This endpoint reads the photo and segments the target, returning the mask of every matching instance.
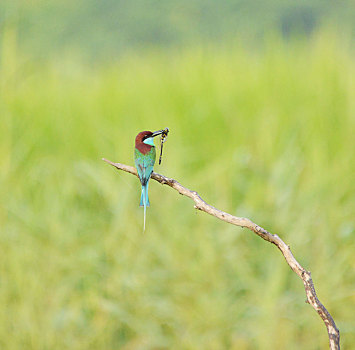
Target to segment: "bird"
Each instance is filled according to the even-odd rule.
[[[141,193],[140,206],[144,206],[144,219],[143,232],[145,231],[146,217],[146,208],[150,206],[148,195],[148,186],[149,180],[151,176],[155,162],[156,156],[156,151],[154,143],[154,137],[163,134],[163,136],[166,129],[153,132],[149,131],[143,131],[138,133],[135,139],[135,150],[134,154],[135,164],[137,171],[138,176],[142,186]]]

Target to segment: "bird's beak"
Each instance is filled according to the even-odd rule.
[[[169,129],[167,128],[165,129],[153,132],[152,135],[148,136],[153,138],[157,136],[165,133],[166,135],[169,131]]]

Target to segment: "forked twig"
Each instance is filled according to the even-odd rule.
[[[276,234],[272,234],[247,218],[237,217],[225,212],[221,211],[206,203],[199,195],[196,191],[192,191],[185,187],[175,180],[153,172],[151,178],[164,185],[167,185],[178,191],[179,193],[188,197],[194,201],[196,209],[203,211],[221,220],[234,225],[247,228],[252,231],[265,240],[277,246],[283,255],[290,268],[302,279],[307,297],[306,301],[315,309],[323,321],[328,331],[329,342],[331,350],[336,350],[340,349],[340,336],[339,331],[331,315],[317,297],[310,271],[305,270],[294,257],[289,246]],[[115,163],[103,158],[104,161],[119,169],[137,176],[137,172],[134,167],[118,163]]]

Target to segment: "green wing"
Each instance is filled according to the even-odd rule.
[[[155,147],[152,147],[150,151],[146,154],[142,154],[139,150],[135,149],[135,163],[140,181],[141,181],[142,185],[144,185],[148,182],[154,167],[156,156],[156,152]]]

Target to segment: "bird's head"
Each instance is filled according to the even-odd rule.
[[[164,130],[161,130],[153,132],[149,131],[143,131],[137,134],[135,141],[136,145],[143,143],[150,146],[155,147],[154,142],[154,137],[163,134]]]

